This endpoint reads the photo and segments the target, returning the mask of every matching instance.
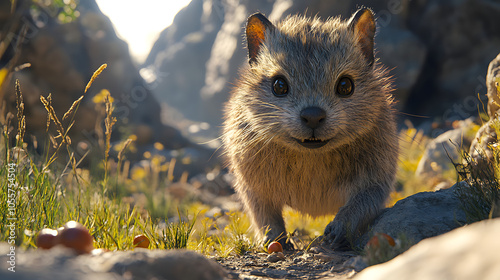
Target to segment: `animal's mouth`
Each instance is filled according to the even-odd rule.
[[[328,140],[323,140],[313,137],[306,139],[295,139],[298,143],[304,147],[311,149],[315,149],[320,148],[327,144],[330,141]]]

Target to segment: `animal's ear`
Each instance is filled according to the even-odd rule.
[[[249,61],[250,65],[254,64],[259,51],[262,44],[265,38],[266,29],[267,30],[275,28],[272,23],[263,15],[260,13],[255,13],[248,18],[246,28],[246,36],[248,45],[249,57]]]
[[[366,8],[361,8],[352,16],[349,22],[349,26],[354,32],[358,34],[358,44],[361,48],[363,54],[368,61],[370,66],[374,64],[374,37],[376,30],[376,25],[374,15],[370,9]]]

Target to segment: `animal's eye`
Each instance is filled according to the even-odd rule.
[[[350,78],[346,76],[343,76],[338,79],[336,87],[336,94],[340,96],[341,97],[347,97],[351,96],[354,91],[354,83],[351,78]]]
[[[283,97],[287,95],[289,90],[289,87],[287,82],[284,77],[278,76],[273,79],[272,86],[272,90],[274,95],[278,97]]]

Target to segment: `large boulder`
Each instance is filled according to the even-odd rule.
[[[226,279],[227,273],[219,264],[193,251],[183,250],[157,250],[137,249],[133,251],[99,252],[88,255],[76,255],[72,250],[58,246],[50,250],[39,249],[26,251],[19,248],[15,249],[14,273],[7,269],[12,266],[8,262],[11,258],[6,254],[13,254],[8,243],[0,243],[0,259],[1,263],[0,279],[24,280],[29,279],[59,279],[63,280],[78,279],[172,279],[195,280],[211,280]]]
[[[426,238],[433,237],[450,231],[467,223],[467,217],[462,207],[462,203],[456,194],[456,190],[459,186],[456,185],[451,188],[434,192],[421,192],[406,198],[397,202],[393,207],[385,209],[375,220],[370,227],[370,231],[361,238],[361,245],[364,246],[374,233],[385,233],[395,238],[399,237],[403,237],[414,244]],[[466,184],[462,182],[460,184]]]
[[[41,95],[46,96],[51,93],[53,106],[59,118],[68,110],[74,101],[84,94],[84,89],[93,72],[106,62],[108,66],[94,82],[86,93],[75,117],[76,121],[69,134],[74,142],[85,140],[93,143],[92,139],[99,133],[99,113],[93,98],[104,89],[108,90],[114,99],[115,113],[119,124],[128,126],[126,130],[137,135],[137,145],[151,144],[159,141],[167,148],[171,149],[192,146],[176,129],[161,122],[161,107],[152,93],[150,86],[143,79],[130,57],[127,44],[118,38],[109,19],[102,14],[94,0],[81,2],[75,9],[79,16],[68,22],[61,22],[58,16],[58,9],[43,6],[29,5],[30,1],[18,1],[13,13],[0,13],[1,25],[13,31],[6,36],[13,40],[1,58],[0,67],[16,66],[28,62],[31,66],[15,72],[9,78],[10,84],[4,83],[0,97],[7,101],[8,109],[15,112],[15,103],[14,80],[19,79],[24,98],[27,130],[26,141],[30,135],[37,137],[38,142],[46,139],[46,125],[47,113],[39,99]],[[120,130],[116,129],[112,139],[121,139]],[[9,6],[2,10],[11,11],[8,1],[0,1],[3,6]],[[20,34],[24,26],[28,31],[24,39]],[[62,123],[67,126],[68,120]],[[57,135],[52,129],[51,133]]]
[[[367,268],[353,279],[358,280],[388,280],[405,279],[409,280],[418,279],[434,280],[449,279],[460,280],[479,279],[490,280],[497,279],[500,274],[500,244],[497,239],[500,234],[500,219],[496,219],[483,221],[463,227],[437,237],[424,240],[396,258],[386,263]]]

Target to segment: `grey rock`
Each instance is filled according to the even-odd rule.
[[[58,247],[48,250],[31,250],[27,251],[16,248],[16,272],[12,273],[6,269],[9,267],[8,260],[9,245],[5,243],[0,243],[1,263],[0,279],[22,280],[27,279],[69,279],[142,279],[197,280],[227,279],[227,272],[218,264],[193,251],[183,250],[157,250],[137,249],[133,251],[106,252],[94,255],[76,255],[69,249]]]
[[[23,280],[33,279],[48,280],[56,279],[67,280],[75,279],[76,280],[86,280],[95,279],[99,280],[114,279],[122,279],[119,274],[99,271],[99,268],[90,262],[91,257],[87,255],[76,256],[72,250],[58,246],[50,250],[30,250],[26,251],[16,247],[15,252],[16,256],[14,273],[7,270],[10,265],[8,262],[9,245],[6,243],[0,243],[0,260],[1,264],[0,275],[0,279]]]
[[[225,279],[227,274],[223,268],[218,264],[193,251],[185,250],[137,250],[133,252],[116,252],[114,256],[108,262],[106,266],[110,267],[109,271],[123,275],[128,274],[135,278],[151,279],[155,277],[159,278],[177,280],[200,280]]]
[[[460,149],[469,147],[471,140],[467,136],[467,132],[473,124],[471,118],[464,121],[461,121],[457,128],[445,132],[429,142],[416,170],[416,176],[417,178],[425,176],[431,177],[438,176],[444,172],[455,169],[452,162],[459,162],[461,159]]]
[[[361,255],[356,257],[353,257],[347,260],[343,265],[344,269],[352,269],[358,272],[361,271],[367,267],[369,267],[368,266],[366,262]]]
[[[396,258],[386,263],[367,268],[356,276],[355,280],[394,280],[404,279],[411,280],[415,279],[438,280],[444,279],[465,280],[474,279],[491,280],[498,279],[500,272],[500,244],[497,239],[500,234],[500,219],[483,221],[463,227],[437,237],[424,240]]]
[[[498,142],[496,129],[492,125],[492,120],[490,120],[481,127],[476,134],[474,139],[471,144],[469,153],[476,163],[481,165],[490,162],[494,159],[494,155],[491,146],[496,144]]]
[[[286,259],[283,253],[281,252],[277,252],[275,253],[269,254],[266,259],[268,261],[273,263],[275,262],[282,261]]]
[[[396,238],[402,235],[411,242],[416,243],[423,239],[436,236],[450,231],[467,223],[466,216],[461,207],[461,202],[455,195],[457,184],[450,188],[433,192],[421,192],[399,201],[391,208],[385,209],[375,220],[367,233],[360,238],[363,247],[373,235],[375,233],[384,233]]]

